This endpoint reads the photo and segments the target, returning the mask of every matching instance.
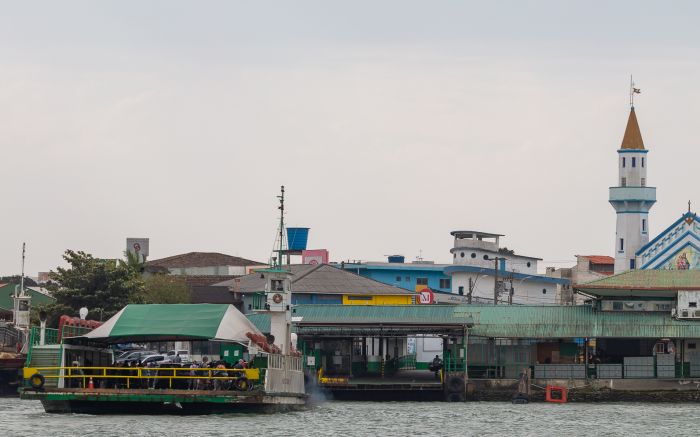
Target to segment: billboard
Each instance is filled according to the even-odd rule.
[[[302,250],[302,264],[309,264],[313,265],[320,264],[327,264],[329,259],[329,254],[328,250],[324,249],[318,249],[314,250]]]
[[[127,244],[127,252],[138,255],[141,261],[145,261],[149,253],[149,238],[127,238],[126,242]]]

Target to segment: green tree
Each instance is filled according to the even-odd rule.
[[[0,283],[7,284],[21,284],[21,275],[14,275],[12,276],[4,276],[0,277]],[[25,287],[30,286],[37,286],[38,284],[32,279],[26,276],[24,282]]]
[[[191,303],[191,292],[189,287],[184,278],[177,276],[173,276],[162,274],[156,274],[148,277],[144,280],[145,284],[144,299],[146,303],[164,304]]]
[[[80,308],[85,306],[89,311],[87,319],[100,320],[105,320],[113,315],[129,303],[143,303],[144,284],[140,274],[123,261],[100,259],[81,251],[67,250],[63,256],[64,260],[69,264],[68,268],[60,267],[50,273],[50,279],[60,285],[53,292],[56,303],[46,308],[50,316],[49,325],[56,325],[61,314],[77,315]]]

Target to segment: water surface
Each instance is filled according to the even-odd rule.
[[[416,435],[433,436],[612,436],[616,435],[639,436],[694,436],[698,434],[695,419],[700,411],[698,404],[649,404],[627,403],[568,404],[562,405],[538,403],[526,405],[513,405],[509,403],[449,403],[347,402],[331,401],[319,404],[305,411],[273,415],[251,414],[235,414],[204,416],[131,416],[51,415],[44,413],[39,401],[23,401],[13,398],[0,398],[0,437],[15,436],[165,436],[176,435],[180,437],[202,436],[239,435],[259,437],[272,436],[379,436],[383,437]]]

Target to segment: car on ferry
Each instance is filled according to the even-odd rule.
[[[132,351],[126,354],[122,354],[115,360],[115,364],[120,364],[131,361],[140,361],[144,358],[148,356],[157,354],[157,351],[147,350],[135,350],[137,351]]]
[[[191,361],[188,350],[171,350],[167,352],[166,356],[166,360],[172,362],[176,354],[179,354],[181,361],[182,364],[189,364],[192,362]]]
[[[170,362],[166,359],[166,355],[160,354],[155,354],[153,355],[146,356],[141,360],[141,365],[145,367],[146,366],[151,363],[155,363],[157,366],[163,364],[169,363]]]

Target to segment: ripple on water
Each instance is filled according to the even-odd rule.
[[[696,436],[693,423],[698,411],[698,404],[650,404],[628,403],[567,404],[563,405],[545,404],[514,405],[507,403],[472,403],[326,402],[304,411],[276,415],[238,414],[181,417],[177,416],[130,416],[50,415],[45,413],[39,402],[5,398],[0,400],[0,437],[13,436],[49,436],[54,437],[92,435],[99,436],[158,436],[175,434],[179,436],[213,436],[241,434],[260,437],[275,436],[375,436],[387,437],[412,435],[435,436],[502,436],[506,435],[563,436],[609,436],[625,434],[639,436],[665,435],[682,436]]]

